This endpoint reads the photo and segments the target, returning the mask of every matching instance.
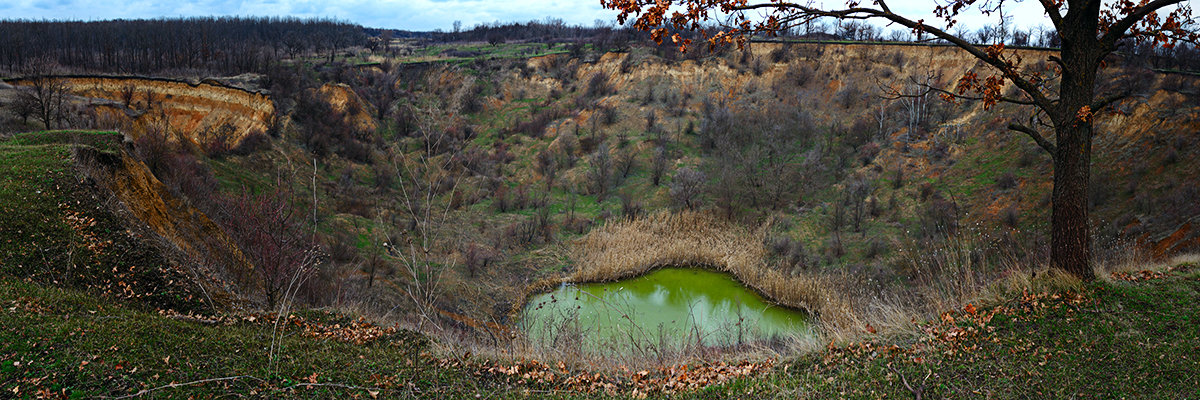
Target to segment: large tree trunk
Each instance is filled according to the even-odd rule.
[[[1091,266],[1091,243],[1089,231],[1088,195],[1090,171],[1092,123],[1077,120],[1075,124],[1058,129],[1057,154],[1054,155],[1054,183],[1052,197],[1051,250],[1050,259],[1053,267],[1087,280],[1096,278]]]
[[[1054,184],[1052,198],[1051,244],[1051,266],[1086,280],[1095,279],[1091,264],[1091,240],[1089,232],[1088,194],[1093,131],[1093,111],[1089,108],[1095,96],[1095,82],[1099,63],[1106,53],[1096,38],[1101,2],[1089,0],[1071,0],[1062,33],[1062,73],[1057,110],[1046,110],[1055,114],[1056,147],[1054,157]]]

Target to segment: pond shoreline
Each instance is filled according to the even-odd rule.
[[[704,212],[685,211],[676,213],[660,213],[638,219],[612,222],[597,228],[576,242],[571,257],[575,263],[575,269],[569,276],[544,279],[530,284],[509,315],[515,318],[525,307],[530,297],[542,294],[562,284],[604,283],[639,277],[659,269],[672,267],[697,268],[729,274],[736,281],[776,305],[810,313],[816,326],[824,328],[844,328],[854,324],[849,318],[838,316],[849,308],[843,298],[828,291],[834,286],[818,275],[790,276],[769,268],[765,262],[766,252],[761,242],[766,230],[762,228],[755,231]]]

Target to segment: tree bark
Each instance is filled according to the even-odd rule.
[[[1095,275],[1091,267],[1091,243],[1089,231],[1088,191],[1090,175],[1091,143],[1092,123],[1078,121],[1078,124],[1058,129],[1058,138],[1057,153],[1054,157],[1054,184],[1052,196],[1051,250],[1050,256],[1052,267],[1065,271],[1086,280],[1094,279]]]
[[[1100,9],[1100,1],[1071,1],[1065,20],[1065,29],[1060,34],[1062,41],[1061,55],[1064,62],[1058,103],[1054,113],[1056,141],[1054,160],[1054,184],[1052,196],[1051,247],[1051,266],[1085,280],[1096,278],[1091,263],[1091,244],[1088,201],[1093,130],[1093,112],[1089,107],[1095,96],[1095,82],[1099,64],[1106,53],[1096,38]]]

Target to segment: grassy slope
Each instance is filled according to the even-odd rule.
[[[834,348],[778,364],[772,372],[678,395],[697,398],[912,397],[903,380],[929,398],[964,397],[1030,398],[1105,397],[1190,397],[1200,394],[1200,307],[1200,265],[1184,265],[1162,277],[1138,282],[1098,282],[1073,291],[1050,294],[1027,294],[973,313],[960,312],[928,326],[921,339],[907,342],[858,344]],[[424,339],[402,332],[362,345],[305,337],[291,327],[283,342],[283,357],[275,369],[268,366],[271,324],[238,317],[220,325],[173,319],[123,303],[100,300],[78,291],[3,279],[0,283],[0,391],[31,398],[36,387],[74,396],[121,395],[169,384],[232,376],[243,378],[162,389],[150,397],[217,396],[232,394],[284,397],[370,396],[376,390],[384,397],[519,397],[533,394],[569,397],[607,396],[556,390],[553,384],[528,385],[496,374],[466,372],[423,355]],[[292,386],[311,382],[372,388],[349,388],[332,385],[298,388]],[[635,385],[624,379],[623,396]]]
[[[141,299],[153,305],[183,310],[200,308],[200,298],[195,287],[187,283],[189,278],[136,229],[106,204],[107,197],[79,171],[73,154],[76,148],[93,148],[100,157],[120,157],[122,136],[109,132],[54,131],[21,134],[0,142],[0,226],[0,275],[20,277],[29,280],[87,288],[97,294],[126,299]]]

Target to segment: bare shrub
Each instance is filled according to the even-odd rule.
[[[625,219],[630,220],[640,217],[644,213],[644,208],[641,202],[635,199],[634,195],[627,192],[623,192],[618,195],[621,202],[622,214]]]
[[[565,114],[561,109],[555,108],[547,108],[533,114],[528,120],[518,121],[511,130],[511,132],[525,135],[530,137],[539,138],[543,135],[546,128],[550,123],[563,117]]]
[[[792,52],[790,44],[782,44],[770,52],[769,57],[770,55],[771,62],[776,63],[787,63],[791,61]]]
[[[848,84],[836,92],[833,97],[834,102],[844,109],[848,109],[857,104],[864,97],[862,89],[853,84]]]
[[[606,96],[612,93],[613,89],[609,82],[609,75],[605,72],[601,71],[593,74],[590,77],[583,97],[590,98],[597,98]]]
[[[614,107],[607,106],[603,106],[598,110],[600,115],[600,120],[603,125],[608,126],[613,124],[617,122],[618,114],[618,110]]]
[[[761,76],[765,73],[768,68],[767,63],[760,57],[754,57],[749,66],[752,73],[756,76]]]
[[[627,179],[636,166],[636,153],[631,149],[619,152],[619,153],[616,159],[616,168],[621,174],[621,179]]]
[[[1010,171],[1006,172],[996,179],[996,185],[1000,190],[1008,190],[1016,188],[1018,186],[1018,182],[1016,176]]]
[[[467,270],[470,277],[474,277],[478,274],[486,271],[488,267],[498,261],[499,255],[492,247],[472,242],[467,244],[462,252],[464,260],[464,266]]]
[[[668,162],[666,152],[663,147],[658,147],[654,150],[654,154],[651,161],[651,179],[654,186],[659,186],[662,178],[666,170]]]
[[[685,167],[678,170],[672,180],[669,192],[675,207],[690,210],[694,209],[700,205],[700,197],[706,182],[706,177],[704,173],[688,167]]]
[[[243,189],[242,195],[228,199],[226,206],[229,215],[222,222],[230,236],[237,242],[239,247],[255,267],[254,271],[268,308],[273,308],[287,296],[289,290],[303,282],[319,260],[320,253],[313,235],[302,223],[302,217],[291,203],[294,197],[290,185],[282,181],[277,181],[273,189],[257,196]]]
[[[590,167],[587,174],[591,193],[597,195],[599,200],[603,200],[606,195],[612,179],[613,161],[607,143],[601,143],[598,149],[590,156],[589,161]]]

